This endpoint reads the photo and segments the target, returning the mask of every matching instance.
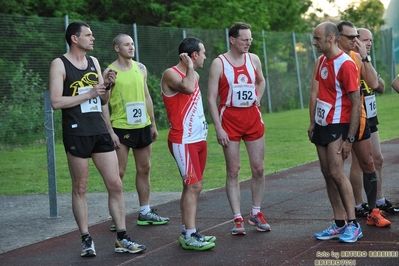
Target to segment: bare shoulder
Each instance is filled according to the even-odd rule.
[[[253,62],[260,62],[260,60],[258,56],[259,55],[257,55],[253,53],[249,53],[250,57]]]
[[[146,70],[146,66],[140,62],[138,62],[134,61],[140,70]]]

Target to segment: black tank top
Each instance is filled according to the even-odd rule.
[[[88,136],[104,134],[108,133],[105,122],[103,119],[101,112],[101,102],[99,97],[98,97],[71,108],[62,109],[62,114],[63,136],[69,135],[84,136]],[[62,56],[60,58],[63,62],[65,67],[66,75],[63,88],[63,96],[73,96],[78,95],[80,90],[83,94],[83,88],[88,88],[85,90],[90,90],[90,87],[94,87],[98,82],[98,73],[91,57],[86,55],[86,58],[88,62],[88,66],[85,70],[81,70],[75,67],[66,57]]]
[[[361,79],[361,85],[360,87],[361,91],[364,95],[365,96],[375,95],[374,89],[373,91],[366,83],[364,79]],[[367,121],[370,127],[375,126],[377,126],[379,123],[377,116],[373,116],[375,117],[368,118]],[[365,109],[367,113],[367,109],[368,110],[366,106],[365,105]],[[364,101],[364,105],[366,104]]]

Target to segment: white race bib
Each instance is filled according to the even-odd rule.
[[[255,86],[254,84],[232,84],[232,90],[233,94],[232,99],[232,106],[235,107],[239,107],[244,108],[252,106],[256,99]]]
[[[146,107],[144,102],[130,102],[126,104],[127,120],[127,124],[132,125],[146,124],[147,122]]]
[[[96,97],[91,99],[90,99],[80,104],[81,110],[82,113],[97,112],[102,112],[101,105],[101,100],[99,96]],[[79,87],[78,90],[79,95],[84,94],[90,91],[93,87],[92,86],[89,86],[85,87]]]
[[[376,101],[375,95],[364,96],[366,110],[367,116],[368,119],[373,117],[377,116],[377,112]]]
[[[315,116],[315,122],[320,125],[322,126],[326,126],[328,125],[326,120],[327,116],[330,111],[332,107],[332,105],[328,103],[321,100],[317,99],[317,102]]]

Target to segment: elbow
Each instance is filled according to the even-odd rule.
[[[57,110],[62,108],[61,107],[60,104],[59,104],[55,102],[51,102],[51,106],[53,110]]]

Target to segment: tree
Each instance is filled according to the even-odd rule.
[[[2,13],[16,15],[34,15],[42,17],[61,17],[67,14],[73,19],[81,19],[87,21],[94,21],[129,24],[135,23],[140,25],[155,26],[165,26],[202,29],[223,29],[238,21],[244,21],[259,29],[274,31],[292,31],[303,32],[308,30],[308,24],[303,17],[311,5],[311,0],[229,0],[142,0],[93,0],[89,1],[75,0],[19,0],[17,5],[15,1],[3,1]]]
[[[341,12],[340,11],[341,19],[344,20],[350,21],[353,23],[359,28],[361,27],[370,29],[373,32],[377,32],[381,26],[385,24],[383,17],[385,10],[383,5],[380,0],[360,0],[362,1],[355,2],[349,5],[347,9]]]
[[[221,0],[182,0],[173,2],[169,16],[169,19],[160,24],[166,26],[206,29],[220,29],[227,28],[237,21],[242,21],[250,24],[256,28],[268,31],[305,31],[307,24],[302,16],[308,9],[311,4],[311,0],[277,0],[273,1],[253,0],[245,1],[233,0],[229,1]]]

